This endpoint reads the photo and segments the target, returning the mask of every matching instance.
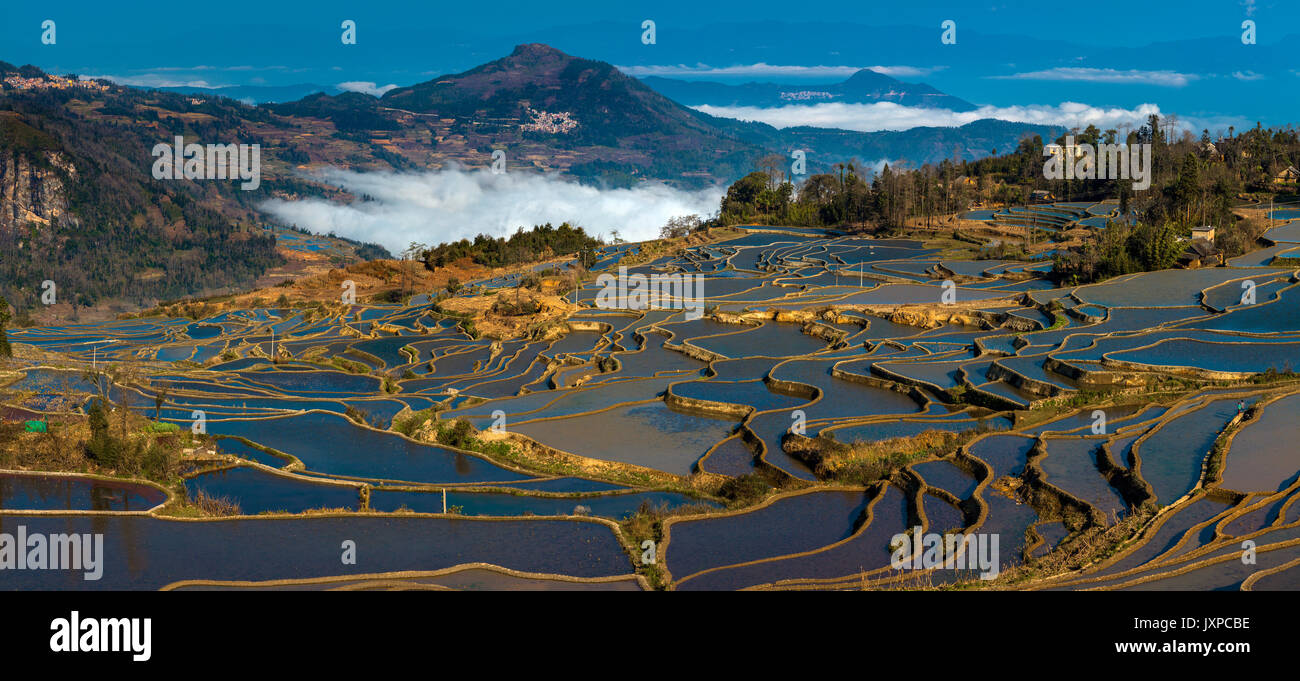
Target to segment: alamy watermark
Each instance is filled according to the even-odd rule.
[[[701,273],[689,274],[682,273],[645,275],[640,273],[628,275],[626,266],[619,266],[617,277],[608,273],[599,275],[595,281],[601,288],[595,299],[596,307],[602,309],[642,310],[655,309],[686,309],[685,319],[692,320],[703,318],[704,309],[703,284],[704,278]]]
[[[83,579],[87,581],[97,581],[103,577],[103,535],[98,533],[66,534],[28,533],[26,525],[19,525],[15,534],[0,533],[0,570],[71,570],[84,572]]]
[[[81,617],[79,612],[74,610],[67,618],[56,618],[50,623],[51,636],[49,645],[52,652],[131,652],[133,661],[148,661],[151,657],[151,618],[111,618]]]
[[[892,537],[889,545],[892,552],[890,560],[891,567],[898,570],[917,569],[979,570],[981,580],[991,580],[996,578],[1000,572],[999,535],[995,533],[950,534],[922,533],[922,527],[913,527],[911,534],[897,534]]]
[[[656,33],[657,29],[655,20],[647,19],[641,23],[642,32],[640,39],[642,44],[647,45],[652,45],[656,44]]]
[[[151,153],[156,158],[151,172],[155,179],[193,180],[200,179],[238,179],[243,181],[239,186],[246,191],[257,189],[260,184],[260,144],[185,144],[182,136],[176,136],[174,144],[160,143],[154,146]]]
[[[1043,155],[1049,157],[1043,168],[1044,178],[1053,180],[1074,179],[1134,179],[1132,189],[1139,191],[1149,189],[1151,182],[1152,146],[1148,143],[1135,145],[1102,143],[1095,146],[1089,143],[1076,144],[1073,136],[1066,136],[1064,145],[1053,144],[1043,145]]]

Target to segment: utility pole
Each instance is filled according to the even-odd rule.
[[[87,343],[92,345],[92,370],[97,369],[97,347],[96,343],[101,343],[108,344],[117,342],[115,338],[102,341],[94,341]]]
[[[866,260],[860,263],[859,274],[859,286],[861,289],[864,285],[863,281],[865,266],[866,268]],[[869,254],[869,258],[874,256],[874,245],[868,245]]]

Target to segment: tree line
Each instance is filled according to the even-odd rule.
[[[1151,144],[1152,183],[1148,191],[1134,192],[1131,179],[1051,179],[1044,177],[1044,141],[1037,135],[1025,135],[1015,148],[974,161],[955,159],[914,167],[904,162],[871,167],[854,160],[834,164],[832,172],[813,174],[798,182],[788,171],[788,159],[776,154],[762,158],[756,169],[729,186],[710,225],[769,224],[837,228],[851,232],[873,232],[936,225],[940,220],[978,206],[995,207],[1029,203],[1034,191],[1048,192],[1055,201],[1097,201],[1117,198],[1121,217],[1078,251],[1060,254],[1057,276],[1077,282],[1172,266],[1183,249],[1177,239],[1189,236],[1192,226],[1215,225],[1218,246],[1227,258],[1252,249],[1262,230],[1259,224],[1241,220],[1231,211],[1247,193],[1276,193],[1275,175],[1300,160],[1300,135],[1293,126],[1271,129],[1260,125],[1239,134],[1232,126],[1213,137],[1206,128],[1199,137],[1177,124],[1177,118],[1152,115],[1137,129],[1075,129],[1052,141],[1064,146],[1068,134],[1076,144]]]
[[[453,242],[443,243],[431,248],[422,249],[416,256],[431,272],[467,257],[478,265],[493,268],[538,261],[569,253],[588,254],[601,245],[601,241],[587,234],[583,228],[565,222],[556,227],[549,223],[535,226],[529,230],[520,227],[509,237],[492,237],[481,233],[472,240],[464,239]]]

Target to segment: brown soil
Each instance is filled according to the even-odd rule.
[[[534,329],[543,329],[577,311],[578,306],[560,296],[544,294],[521,288],[511,288],[487,295],[451,298],[441,303],[442,309],[453,312],[472,314],[474,326],[482,336],[503,340],[530,335]],[[515,316],[499,314],[493,310],[499,298],[513,304],[526,304],[531,301],[540,306],[540,311],[534,314]],[[559,325],[549,327],[559,332]]]

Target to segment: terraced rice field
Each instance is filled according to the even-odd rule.
[[[1069,202],[1012,207],[994,210],[980,210],[970,211],[961,215],[963,219],[985,222],[993,226],[1008,227],[1029,227],[1049,234],[1079,227],[1104,229],[1110,221],[1119,221],[1125,219],[1119,215],[1118,205],[1113,203],[1090,203]]]
[[[1111,556],[1020,587],[1040,589],[1294,589],[1300,569],[1300,458],[1295,454],[1300,388],[1287,377],[1300,360],[1300,290],[1295,273],[1260,257],[1237,259],[1231,267],[1136,274],[1091,286],[1054,288],[1042,263],[944,260],[922,242],[767,228],[634,266],[630,273],[699,275],[699,299],[667,298],[655,307],[597,308],[600,286],[591,280],[572,297],[581,308],[551,333],[502,341],[473,337],[422,294],[405,305],[353,305],[340,314],[308,318],[302,309],[251,309],[201,319],[153,318],[13,330],[9,339],[47,352],[2,388],[7,419],[82,411],[97,394],[189,431],[200,421],[215,451],[192,461],[183,490],[73,476],[0,472],[0,524],[65,531],[98,523],[109,536],[110,579],[86,585],[54,572],[25,572],[17,588],[644,589],[704,589],[823,589],[937,586],[978,577],[970,570],[898,570],[890,565],[897,535],[913,530],[997,535],[999,571],[1070,555],[1077,537],[1122,529],[1136,535]],[[1051,231],[1119,219],[1112,205],[1054,204],[967,215],[974,219]],[[833,453],[946,437],[956,453],[914,456],[881,479],[838,464]],[[235,516],[183,523],[154,512],[171,495],[200,493],[238,504]],[[429,427],[459,419],[474,426],[480,447],[431,442]],[[82,373],[92,364],[134,368],[129,380],[95,384]],[[337,546],[356,538],[374,561],[340,567]],[[649,558],[635,519],[650,513],[662,521]],[[1231,556],[1244,538],[1257,542],[1261,562],[1249,571]],[[614,272],[635,247],[603,250],[595,271]],[[758,480],[772,491],[751,498],[726,491]],[[1259,286],[1254,303],[1239,297],[1245,279]],[[507,287],[517,277],[480,283]]]

